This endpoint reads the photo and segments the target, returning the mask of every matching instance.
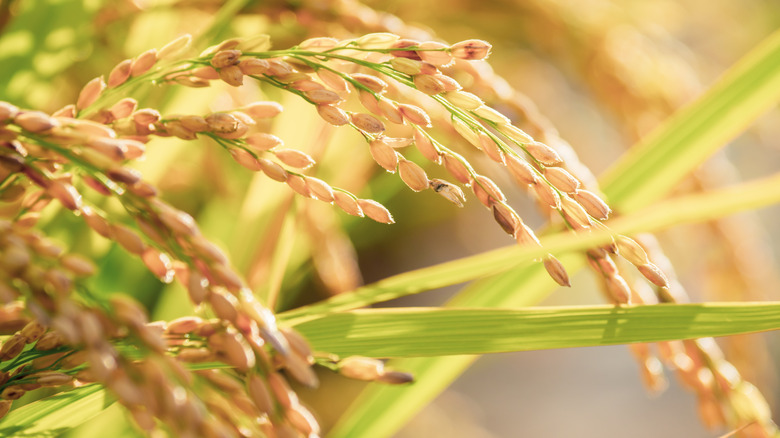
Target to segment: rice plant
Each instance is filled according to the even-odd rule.
[[[735,225],[721,218],[780,202],[777,174],[724,186],[728,173],[708,159],[774,105],[780,96],[780,33],[771,33],[706,89],[694,85],[684,60],[604,10],[597,20],[577,22],[577,6],[539,0],[506,7],[520,18],[528,46],[565,64],[615,116],[615,123],[635,144],[597,177],[578,155],[592,153],[575,138],[565,138],[537,108],[523,82],[500,76],[490,64],[514,65],[500,44],[476,32],[448,42],[453,31],[434,18],[426,30],[401,17],[347,0],[320,2],[91,3],[74,1],[2,2],[0,125],[0,323],[0,432],[3,436],[370,437],[392,436],[482,354],[626,344],[648,393],[663,392],[669,371],[694,397],[703,429],[725,436],[780,436],[771,412],[773,368],[751,366],[770,352],[765,345],[739,351],[712,338],[780,329],[780,306],[769,293],[776,270],[757,223],[746,217]],[[366,254],[406,235],[422,235],[417,244],[454,254],[461,240],[452,229],[462,215],[477,218],[467,233],[473,242],[496,238],[503,246],[407,268],[371,282]],[[722,266],[702,276],[731,295],[701,296],[655,233],[688,224],[722,252]],[[395,306],[391,300],[466,284],[458,293],[433,307]],[[561,290],[598,290],[601,298],[584,304]],[[542,23],[557,31],[548,41],[533,27]],[[572,301],[567,305],[538,305],[550,295]],[[400,258],[413,264],[420,262],[413,252]],[[689,235],[682,243],[703,245]],[[437,241],[425,236],[444,230]]]

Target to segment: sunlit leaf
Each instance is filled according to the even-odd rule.
[[[777,104],[780,99],[780,30],[768,38],[725,73],[709,91],[690,105],[677,113],[666,123],[649,135],[627,153],[602,177],[604,190],[612,206],[620,211],[633,211],[663,197],[685,177],[718,149],[745,129],[759,116]]]
[[[607,345],[713,337],[780,329],[780,303],[711,303],[707,304],[667,304],[636,306],[583,306],[512,309],[460,309],[428,308],[366,309],[326,315],[296,327],[307,336],[315,349],[343,356],[355,355],[385,358],[477,354]]]
[[[115,399],[108,395],[101,385],[94,384],[78,388],[33,402],[11,412],[0,422],[0,436],[15,437],[35,437],[40,438],[57,436],[66,431],[81,424],[97,415],[113,403]]]

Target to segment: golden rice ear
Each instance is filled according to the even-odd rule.
[[[365,216],[378,222],[388,224],[393,224],[395,222],[390,212],[383,206],[374,200],[366,199],[358,199],[357,202]]]
[[[346,193],[342,191],[334,191],[334,200],[335,204],[341,208],[345,212],[349,214],[354,216],[363,217],[364,213],[357,199],[353,195]]]
[[[312,195],[316,198],[320,200],[328,203],[332,203],[334,201],[335,197],[334,191],[330,185],[324,181],[314,177],[306,177],[306,183],[307,187]]]
[[[423,74],[417,74],[413,79],[415,87],[423,93],[431,96],[440,94],[448,90],[446,85],[438,76]]]
[[[463,158],[452,153],[443,153],[441,156],[444,165],[447,170],[455,179],[464,184],[470,183],[471,179],[471,175],[467,166],[463,162]]]
[[[76,105],[77,110],[81,110],[89,106],[97,100],[107,86],[102,76],[93,79],[84,86],[80,92],[78,98]]]
[[[399,162],[398,169],[399,175],[406,185],[414,191],[418,192],[427,189],[429,186],[429,182],[426,173],[420,166],[413,162],[405,159],[404,159]]]
[[[379,360],[371,358],[351,356],[339,361],[338,366],[339,373],[349,378],[360,380],[366,380],[371,381],[375,380],[384,373],[384,363]]]
[[[548,181],[552,185],[562,192],[571,194],[575,193],[580,186],[580,182],[572,175],[564,169],[557,167],[546,167],[544,170],[544,176]]]
[[[402,58],[393,58],[390,62],[394,70],[406,74],[413,76],[419,74],[423,72],[423,64],[419,61],[407,58],[400,57]]]
[[[287,185],[300,195],[308,198],[313,196],[311,192],[303,177],[293,174],[288,174],[288,177],[286,181]]]
[[[351,115],[351,120],[354,125],[359,129],[368,133],[375,134],[381,133],[385,130],[385,126],[380,120],[373,116],[369,114],[363,113],[355,113]]]
[[[191,45],[192,41],[192,36],[188,34],[184,34],[170,42],[161,48],[156,54],[156,59],[164,60],[173,58],[178,55],[185,50]]]
[[[350,115],[340,108],[330,105],[317,105],[317,111],[321,118],[326,122],[332,125],[337,126],[341,126],[346,124],[350,122]]]
[[[500,203],[495,203],[492,207],[494,218],[504,231],[514,237],[520,224],[520,219],[516,213],[504,204]]]
[[[459,207],[463,207],[465,200],[465,196],[462,190],[457,186],[441,179],[430,179],[429,184],[432,190]]]
[[[159,58],[158,53],[156,49],[150,49],[137,57],[132,61],[131,68],[131,76],[136,77],[141,75],[147,72],[152,68]]]
[[[565,268],[561,262],[556,258],[549,253],[544,259],[544,266],[547,271],[552,279],[557,283],[562,286],[570,287],[571,286],[568,274]]]
[[[453,62],[453,56],[450,52],[450,48],[445,44],[431,41],[427,41],[418,45],[417,55],[424,61],[437,66],[442,66],[450,64]]]
[[[359,73],[351,74],[351,79],[357,82],[359,85],[368,89],[374,93],[379,94],[383,93],[388,87],[388,84],[383,80],[373,75]]]
[[[651,263],[646,264],[637,266],[637,268],[643,276],[656,286],[663,288],[669,288],[669,282],[665,274],[655,265]]]
[[[229,85],[237,87],[243,85],[243,74],[239,67],[235,65],[231,65],[218,70],[218,74],[220,79]]]
[[[440,153],[434,144],[430,139],[423,131],[419,129],[415,129],[414,136],[414,143],[419,152],[427,159],[435,163],[439,164],[441,160],[440,159]]]
[[[403,116],[396,103],[390,100],[386,99],[381,99],[377,101],[377,105],[381,113],[386,119],[392,123],[397,124],[402,124],[404,120]]]
[[[62,124],[56,119],[40,111],[24,111],[17,113],[13,120],[14,124],[29,132],[36,133],[48,131]]]
[[[395,172],[399,162],[398,153],[391,147],[388,145],[383,136],[374,140],[370,143],[369,148],[371,155],[376,162],[378,164],[390,172]]]
[[[341,94],[345,94],[350,92],[349,84],[345,78],[345,74],[325,68],[318,68],[316,72],[317,77],[328,87]]]
[[[561,158],[555,150],[545,144],[538,142],[530,142],[525,144],[525,148],[529,155],[542,164],[546,166],[553,166],[562,162]]]
[[[276,149],[272,152],[279,160],[281,163],[294,168],[301,169],[305,169],[309,168],[315,164],[315,162],[313,158],[307,154],[301,151],[293,149]]]
[[[130,77],[133,60],[129,59],[126,59],[115,66],[110,73],[108,79],[107,85],[110,89],[118,86],[125,82]]]
[[[577,202],[593,217],[600,220],[604,220],[608,219],[611,212],[611,210],[607,203],[597,195],[590,191],[578,189],[573,195]]]
[[[431,127],[431,120],[428,114],[423,110],[417,106],[403,103],[399,103],[397,106],[400,113],[404,119],[413,124],[424,127]]]
[[[272,118],[277,116],[283,112],[283,106],[277,102],[269,101],[257,101],[241,108],[241,111],[247,114],[251,117],[256,120]]]
[[[243,59],[239,62],[238,66],[245,75],[261,75],[269,71],[271,64],[267,60],[263,59],[251,58]]]
[[[450,48],[450,52],[453,57],[466,60],[481,60],[487,58],[492,48],[492,45],[482,40],[473,39],[471,40],[467,40],[454,44]]]
[[[227,67],[231,66],[235,66],[239,64],[239,57],[243,54],[238,50],[221,50],[214,54],[209,62],[211,66],[218,70]]]

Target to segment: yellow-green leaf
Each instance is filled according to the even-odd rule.
[[[515,309],[396,308],[392,309],[365,309],[331,314],[296,326],[309,340],[315,349],[343,356],[356,355],[383,358],[479,354],[662,341],[722,336],[780,329],[780,302],[759,303],[662,304],[618,307],[609,305],[550,307]]]
[[[93,384],[54,395],[31,403],[10,412],[0,423],[0,436],[20,436],[53,437],[81,424],[97,415],[113,403],[115,399],[107,394],[101,385]]]
[[[709,91],[690,105],[677,113],[623,156],[602,178],[604,190],[612,206],[622,212],[633,211],[663,197],[713,153],[744,130],[759,116],[777,104],[780,99],[780,31],[777,31],[727,71]]]

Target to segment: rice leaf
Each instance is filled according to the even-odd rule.
[[[687,107],[681,110],[627,153],[601,178],[604,191],[612,206],[622,212],[633,211],[661,198],[717,150],[744,130],[758,117],[777,104],[780,99],[780,31],[777,31],[727,71],[710,90]]]
[[[356,355],[383,358],[477,354],[637,343],[724,336],[780,329],[780,303],[736,303],[670,304],[627,306],[599,305],[525,308],[521,309],[425,308],[365,309],[326,315],[297,326],[317,350],[330,352],[342,356]]]
[[[108,395],[101,385],[92,384],[54,395],[28,404],[10,412],[0,423],[0,436],[31,437],[54,437],[89,420],[114,403],[114,398]]]

